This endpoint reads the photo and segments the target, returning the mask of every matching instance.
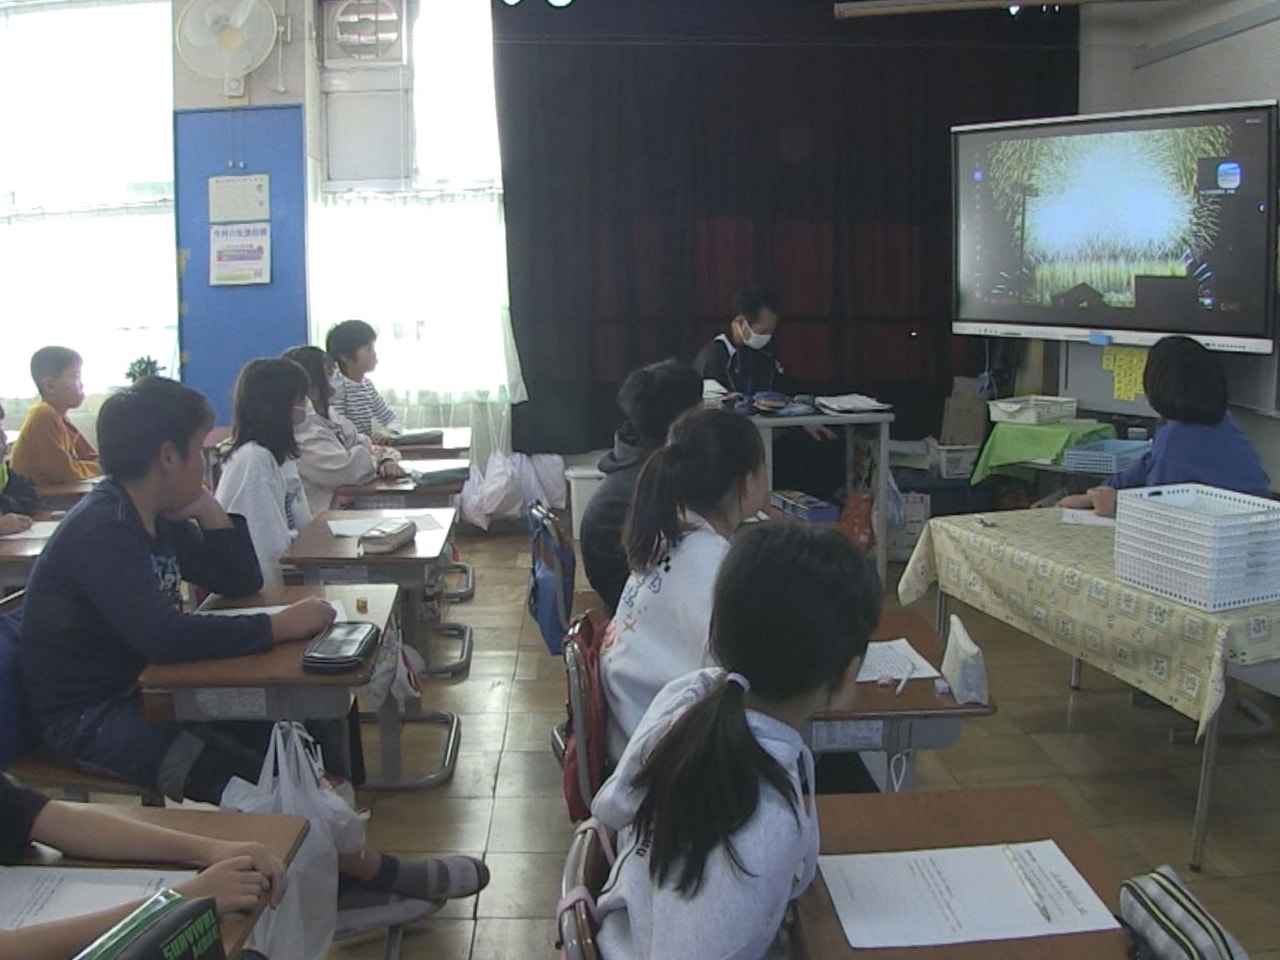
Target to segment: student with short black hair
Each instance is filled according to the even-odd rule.
[[[813,758],[800,733],[811,716],[831,708],[851,708],[859,667],[879,617],[883,594],[873,566],[838,530],[781,522],[755,524],[737,534],[715,582],[710,651],[718,665],[675,679],[662,689],[640,722],[615,771],[592,802],[592,815],[617,832],[617,858],[597,905],[602,919],[597,940],[602,956],[615,960],[664,957],[714,957],[726,960],[760,960],[776,940],[787,905],[805,891],[814,876],[819,849]]]
[[[233,451],[223,466],[215,495],[222,508],[245,517],[265,586],[279,586],[283,581],[280,560],[296,536],[311,520],[311,511],[296,463],[299,451],[294,428],[305,420],[310,382],[305,371],[294,361],[278,358],[252,359],[241,371],[235,388],[232,431]]]
[[[391,448],[374,445],[368,436],[359,433],[353,424],[331,406],[333,391],[331,380],[334,370],[334,363],[322,349],[312,346],[291,348],[283,356],[301,366],[307,373],[309,384],[306,419],[294,429],[299,452],[296,464],[310,508],[316,514],[337,506],[338,490],[343,487],[365,484],[379,476],[393,478],[405,475],[398,465],[399,453]]]
[[[99,414],[98,433],[106,479],[72,509],[49,540],[33,568],[27,587],[18,660],[34,717],[52,754],[76,767],[152,788],[171,798],[218,804],[233,777],[256,783],[273,725],[253,722],[185,723],[145,719],[137,678],[148,664],[193,662],[267,652],[273,645],[311,639],[333,623],[334,609],[317,597],[299,601],[272,615],[213,616],[183,613],[180,589],[183,580],[228,597],[245,597],[262,589],[263,580],[244,517],[227,513],[203,484],[203,442],[214,421],[204,396],[173,380],[150,376],[108,398]],[[431,900],[474,895],[489,882],[485,864],[469,857],[406,861],[367,850],[338,858],[342,873],[361,884],[344,903],[361,902],[361,911],[340,922],[357,925],[412,921],[426,914]]]
[[[631,573],[602,642],[601,678],[610,711],[608,755],[617,759],[655,695],[669,681],[710,663],[707,643],[713,586],[735,529],[765,506],[764,449],[757,429],[744,417],[724,410],[696,409],[680,417],[671,428],[669,442],[650,456],[639,476],[622,537]]]
[[[338,368],[333,379],[334,393],[332,404],[335,409],[353,423],[359,432],[375,439],[385,434],[393,435],[403,432],[403,426],[367,376],[377,365],[376,341],[377,333],[371,325],[361,320],[346,320],[332,327],[326,337],[326,350]]]
[[[0,404],[0,537],[21,532],[31,528],[35,515],[43,511],[44,507],[35,484],[28,478],[11,469],[7,461],[9,450],[3,426],[5,415],[4,407]]]
[[[287,884],[284,865],[259,843],[224,841],[193,835],[114,815],[97,804],[54,801],[0,774],[0,863],[18,863],[29,844],[35,841],[55,848],[67,856],[87,860],[188,864],[207,869],[174,889],[189,898],[213,897],[219,917],[254,909],[264,899],[277,906]],[[37,960],[62,960],[78,953],[141,905],[139,900],[114,908],[11,930],[0,929],[0,956]]]
[[[717,381],[728,390],[747,395],[768,391],[791,393],[783,368],[770,347],[780,319],[778,302],[772,291],[756,283],[736,290],[731,305],[733,314],[728,334],[720,334],[698,352],[693,365],[702,378]]]
[[[1115,515],[1116,490],[1187,483],[1197,483],[1266,498],[1271,496],[1270,482],[1255,448],[1228,409],[1227,379],[1218,358],[1198,341],[1183,335],[1162,338],[1150,351],[1144,373],[1144,389],[1148,403],[1166,423],[1156,434],[1150,450],[1125,470],[1084,494],[1063,499],[1059,506],[1094,510],[1105,517]]]
[[[623,526],[641,468],[651,453],[665,444],[671,426],[677,417],[701,403],[702,383],[696,371],[687,364],[671,359],[634,370],[625,380],[618,394],[618,403],[626,419],[615,434],[613,449],[600,460],[598,468],[606,476],[594,493],[582,517],[580,542],[585,574],[591,586],[600,596],[610,617],[615,611],[630,571],[621,541]]]
[[[32,356],[30,370],[41,399],[29,409],[12,452],[13,468],[39,485],[91,479],[101,475],[97,454],[87,440],[67,417],[68,411],[80,406],[85,399],[81,380],[82,358],[73,350],[58,345],[38,349]]]

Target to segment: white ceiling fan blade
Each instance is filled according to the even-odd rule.
[[[239,0],[230,17],[230,21],[231,25],[238,29],[242,29],[253,12],[258,0]]]

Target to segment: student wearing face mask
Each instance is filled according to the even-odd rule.
[[[716,380],[728,390],[744,394],[772,391],[787,393],[793,392],[784,371],[771,348],[771,341],[779,321],[777,302],[771,291],[754,284],[742,288],[733,296],[732,307],[734,314],[729,333],[719,335],[699,351],[693,365],[703,379]]]

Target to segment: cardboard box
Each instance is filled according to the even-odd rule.
[[[799,491],[773,491],[770,495],[771,505],[780,511],[804,520],[814,522],[833,522],[839,520],[840,508],[821,499]]]
[[[888,547],[888,559],[894,562],[905,562],[909,560],[931,516],[931,498],[929,494],[915,493],[904,493],[903,497],[905,521],[902,527],[892,533]]]

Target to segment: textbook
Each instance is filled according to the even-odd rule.
[[[167,888],[158,893],[74,958],[74,960],[225,960],[221,934],[213,898],[188,899]]]

